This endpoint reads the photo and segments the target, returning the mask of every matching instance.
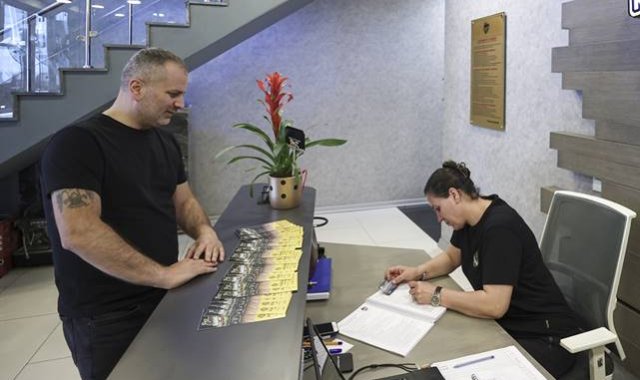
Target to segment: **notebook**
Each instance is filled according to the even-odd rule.
[[[332,269],[332,262],[331,258],[320,258],[317,262],[314,274],[310,279],[307,294],[307,301],[318,300],[324,300],[330,298]]]
[[[312,342],[311,346],[311,350],[315,375],[315,380],[347,380],[340,371],[323,340],[320,336],[316,328],[310,319],[307,319],[307,324],[310,336]],[[419,369],[415,371],[386,377],[377,379],[378,380],[444,380],[438,368],[433,367]]]

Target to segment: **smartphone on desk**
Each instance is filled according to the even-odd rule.
[[[336,322],[329,322],[327,323],[323,323],[315,325],[320,335],[324,337],[336,335],[339,331],[338,330],[338,326]],[[308,327],[304,325],[303,334],[303,338],[309,338]]]

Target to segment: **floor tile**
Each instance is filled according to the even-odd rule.
[[[59,323],[52,333],[38,350],[35,355],[31,358],[30,363],[33,363],[50,360],[59,359],[72,356],[65,340],[61,323]]]
[[[38,349],[51,334],[59,322],[58,316],[54,314],[40,316],[0,321],[0,360],[0,380],[13,380],[27,363]],[[50,377],[46,376],[39,379],[50,379]]]
[[[46,361],[35,363],[31,363],[26,366],[14,380],[41,380],[45,379],[50,380],[81,380],[78,371],[70,356],[68,358]]]
[[[420,239],[427,234],[423,231],[405,215],[397,209],[386,209],[384,210],[375,210],[359,213],[357,217],[363,227],[376,243],[380,243],[388,241],[411,240]]]
[[[435,255],[441,251],[438,246],[436,242],[431,239],[425,234],[425,236],[421,238],[413,239],[405,239],[381,242],[377,242],[377,246],[388,247],[400,248],[415,249],[420,249],[426,252],[425,260]]]
[[[317,213],[316,216],[320,216],[326,218],[329,222],[324,226],[317,228],[327,228],[331,229],[342,228],[355,228],[361,226],[358,220],[352,211],[345,213],[339,213],[327,214]],[[319,219],[313,222],[316,224],[323,223]]]
[[[17,318],[47,314],[57,314],[57,303],[58,293],[54,283],[53,266],[44,267],[30,268],[6,289],[0,295],[0,321]]]
[[[18,278],[26,273],[25,269],[21,268],[14,268],[2,277],[0,279],[0,293],[1,295],[2,291],[11,286]]]
[[[350,244],[365,245],[375,245],[375,243],[362,227],[348,228],[328,228],[322,227],[316,229],[317,238],[319,242]]]

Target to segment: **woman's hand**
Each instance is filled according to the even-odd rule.
[[[399,266],[393,266],[387,269],[385,273],[385,279],[394,283],[399,284],[403,282],[417,280],[421,277],[421,273],[417,267],[412,267],[397,265]]]
[[[431,304],[431,299],[436,286],[427,281],[410,281],[408,284],[410,288],[409,292],[418,304]]]

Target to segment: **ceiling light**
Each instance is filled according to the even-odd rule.
[[[91,7],[93,8],[100,9],[104,9],[104,5],[98,4],[92,4]]]
[[[158,13],[158,16],[161,17],[165,17],[165,14],[163,13]]]
[[[57,3],[61,3],[68,4],[72,2],[71,0],[56,0]]]
[[[141,0],[127,0],[127,2],[128,4],[137,5],[141,4]]]
[[[121,13],[115,13],[114,16],[117,17],[125,17],[125,14]]]

